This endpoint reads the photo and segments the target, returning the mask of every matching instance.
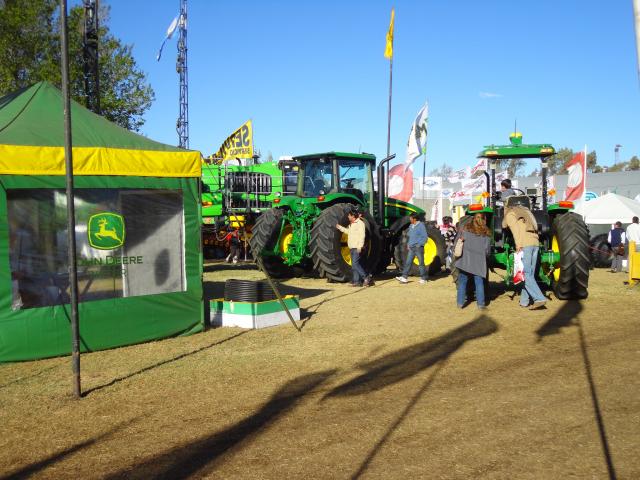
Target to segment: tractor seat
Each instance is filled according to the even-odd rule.
[[[525,195],[512,195],[507,198],[504,206],[507,207],[521,206],[531,210],[531,201],[529,197]]]

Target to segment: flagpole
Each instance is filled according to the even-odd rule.
[[[423,155],[423,174],[421,184],[422,182],[421,188],[422,192],[422,196],[423,204],[425,200],[425,196],[424,192],[425,192],[424,186],[426,174],[426,146]]]
[[[633,0],[634,19],[636,40],[637,67],[638,75],[638,80],[640,83],[640,0]]]
[[[387,142],[387,157],[391,156],[390,155],[390,141],[391,119],[392,97],[392,74],[393,56],[390,59],[390,70],[389,83],[388,106],[388,119]],[[385,192],[388,192],[389,184],[389,175],[387,175],[386,178]]]
[[[60,23],[61,49],[62,87],[64,114],[64,141],[66,186],[67,218],[68,265],[70,292],[70,317],[72,344],[71,353],[72,357],[73,393],[76,399],[81,398],[80,358],[79,337],[79,327],[78,294],[75,225],[74,191],[73,172],[71,122],[69,79],[67,8],[67,0],[60,0]]]

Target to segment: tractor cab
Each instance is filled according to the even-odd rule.
[[[303,197],[328,197],[332,195],[345,194],[352,196],[355,203],[369,208],[373,203],[373,171],[376,159],[374,155],[366,154],[354,154],[338,152],[308,155],[293,158],[298,162],[299,167],[298,176],[298,196]]]

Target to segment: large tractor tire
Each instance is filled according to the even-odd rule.
[[[554,252],[560,253],[560,261],[552,273],[553,289],[556,297],[561,300],[584,299],[588,296],[589,269],[591,261],[589,251],[589,236],[588,229],[582,218],[573,212],[569,212],[555,217],[552,226],[552,232],[551,247]]]
[[[445,263],[446,253],[446,246],[444,238],[438,229],[432,226],[427,225],[428,240],[424,249],[424,262],[428,270],[429,275],[433,275],[439,272]],[[409,229],[407,226],[400,234],[399,239],[394,249],[394,262],[401,273],[407,257],[408,249],[408,233]],[[419,275],[419,267],[418,260],[415,258],[410,270],[410,275],[415,276]]]
[[[342,282],[352,281],[351,263],[351,257],[347,242],[347,235],[336,229],[336,224],[348,225],[347,213],[356,206],[349,204],[341,203],[326,208],[315,221],[311,230],[310,245],[310,251],[314,269],[319,275],[331,281]],[[361,263],[367,273],[375,273],[379,263],[383,248],[383,242],[379,227],[369,213],[365,213],[363,219],[366,226],[366,239],[361,257]]]
[[[613,260],[613,251],[611,246],[608,241],[608,235],[606,234],[601,234],[594,237],[590,240],[590,250],[592,263],[595,268],[610,268]]]
[[[292,277],[294,273],[293,269],[284,263],[282,257],[270,255],[261,255],[264,248],[271,250],[277,245],[280,252],[283,253],[287,247],[288,236],[286,226],[281,239],[280,236],[280,230],[284,213],[282,209],[273,208],[267,210],[259,216],[252,229],[252,236],[249,242],[252,254],[256,261],[260,255],[264,268],[270,276],[277,278],[283,278]]]

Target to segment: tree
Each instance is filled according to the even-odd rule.
[[[628,170],[640,170],[640,159],[636,156],[634,155],[628,162]]]
[[[573,150],[566,148],[562,148],[557,151],[555,155],[548,157],[547,161],[548,165],[548,171],[549,175],[560,174],[566,174],[567,172],[565,166],[568,162],[574,155]]]
[[[0,10],[0,92],[6,93],[25,87],[42,80],[47,80],[60,88],[61,82],[58,2],[54,0],[6,0],[4,8]],[[154,93],[144,74],[138,67],[132,54],[132,46],[123,44],[110,33],[108,26],[108,7],[103,5],[100,12],[99,53],[101,104],[101,115],[125,128],[137,131],[144,123],[143,115],[148,109],[154,99]],[[83,7],[75,6],[69,14],[70,91],[73,99],[85,105],[82,45]]]
[[[453,173],[454,172],[453,167],[450,166],[445,163],[443,163],[443,165],[430,171],[429,176],[435,176],[446,177],[444,178],[450,177]]]
[[[625,171],[627,166],[627,162],[621,162],[608,167],[607,171],[610,172],[618,172]]]
[[[598,169],[602,170],[601,169],[597,164],[597,154],[595,150],[590,152],[587,155],[587,169],[594,173],[598,173]]]

